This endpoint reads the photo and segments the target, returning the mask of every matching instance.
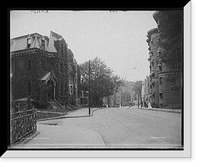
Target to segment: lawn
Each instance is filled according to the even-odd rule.
[[[60,113],[53,112],[43,111],[38,111],[37,114],[37,120],[39,120],[47,118],[56,117],[61,116],[64,114]]]

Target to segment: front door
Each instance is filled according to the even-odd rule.
[[[53,85],[55,85],[53,80],[49,80],[47,83],[49,87],[48,93],[48,97],[53,100],[55,95],[54,96],[55,93],[54,88],[55,90],[55,86]]]

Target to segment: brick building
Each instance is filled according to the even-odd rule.
[[[149,87],[150,85],[149,76],[146,76],[145,80],[142,82],[142,92],[141,90],[142,102],[144,107],[148,107],[149,102],[150,98],[149,95],[150,97],[150,91]]]
[[[154,12],[153,16],[158,25],[158,28],[155,28],[148,31],[147,34],[148,39],[146,40],[148,44],[149,48],[149,59],[148,59],[150,63],[150,86],[149,84],[150,102],[152,106],[152,107],[167,108],[181,108],[181,99],[182,101],[181,92],[181,87],[180,70],[172,70],[167,67],[166,64],[161,61],[160,57],[162,56],[163,52],[163,48],[161,47],[161,43],[167,41],[167,39],[163,38],[161,38],[162,29],[166,28],[168,27],[163,27],[162,20],[160,13],[161,12]],[[168,76],[172,75],[172,74],[176,73],[177,77],[175,80],[169,80]]]
[[[64,39],[59,35],[51,31],[50,37],[45,36],[35,33],[28,35],[18,37],[10,40],[10,55],[12,76],[11,79],[11,84],[12,100],[14,100],[30,96],[34,100],[37,107],[46,107],[56,105],[60,107],[64,108],[71,104],[76,104],[78,97],[78,66],[76,61],[72,52],[68,47]]]
[[[181,70],[179,69],[171,69],[164,64],[159,58],[162,56],[163,52],[163,48],[161,47],[162,43],[164,43],[171,39],[169,39],[165,37],[162,36],[162,32],[163,30],[169,28],[163,24],[162,17],[164,16],[168,19],[167,23],[171,24],[170,19],[174,20],[177,16],[177,11],[171,11],[167,12],[163,11],[163,12],[158,11],[153,14],[153,18],[154,18],[157,24],[158,28],[158,40],[159,44],[158,51],[158,59],[159,65],[158,65],[159,85],[159,94],[160,102],[159,106],[161,107],[168,108],[181,108],[182,95],[181,94],[182,90],[181,89],[182,85]],[[168,76],[176,74],[176,76],[174,80],[170,80],[169,81]],[[176,31],[180,33],[179,31],[183,28],[179,27]],[[175,22],[179,22],[182,18],[181,17]],[[184,63],[180,59],[180,64]],[[172,26],[174,30],[175,27]],[[173,35],[177,35],[176,33]],[[169,30],[169,31],[173,32],[170,30]],[[163,13],[162,15],[160,14]],[[179,56],[181,55],[176,55]]]
[[[147,37],[148,39],[146,40],[148,44],[149,48],[148,47],[149,53],[149,57],[150,67],[149,65],[150,71],[150,79],[149,84],[150,92],[150,99],[149,99],[152,106],[153,107],[159,107],[159,85],[158,68],[158,43],[157,39],[158,35],[158,28],[156,28],[149,30],[147,33]]]

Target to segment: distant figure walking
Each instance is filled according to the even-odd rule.
[[[150,101],[148,104],[148,108],[152,108]]]

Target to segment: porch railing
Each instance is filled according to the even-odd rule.
[[[65,109],[65,105],[64,102],[62,102],[59,98],[55,98],[56,103],[63,109]]]

